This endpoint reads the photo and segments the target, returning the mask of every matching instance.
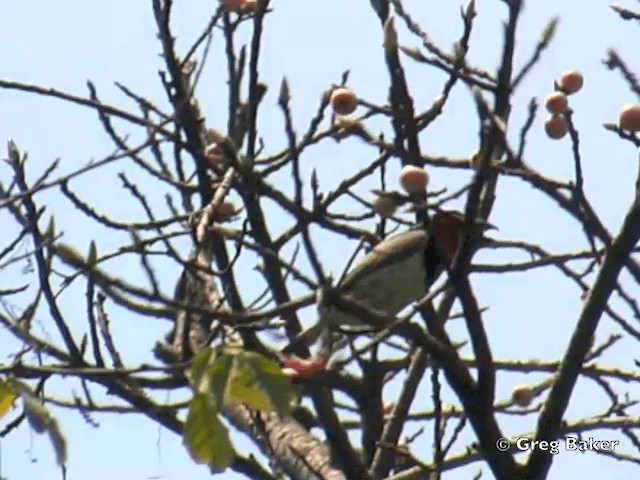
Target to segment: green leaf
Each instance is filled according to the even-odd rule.
[[[187,376],[194,390],[198,391],[198,386],[204,381],[207,374],[207,368],[209,364],[213,359],[215,355],[215,351],[209,347],[205,347],[191,360],[190,365],[186,373]]]
[[[261,355],[238,347],[223,346],[214,349],[208,348],[202,350],[192,361],[188,375],[195,394],[205,395],[217,413],[223,404],[231,402],[244,403],[263,412],[271,412],[275,411],[282,416],[287,416],[290,411],[290,403],[295,393],[292,386],[277,364]]]
[[[0,379],[0,418],[2,418],[9,410],[13,405],[17,397],[16,395],[10,387],[4,380]]]
[[[24,391],[20,393],[23,401],[24,412],[30,425],[35,432],[42,433],[49,430],[55,421],[48,410],[44,406],[36,397]]]
[[[57,421],[48,410],[35,395],[29,385],[16,379],[10,379],[9,386],[14,392],[18,393],[23,401],[23,407],[24,413],[32,429],[37,433],[48,433],[53,446],[58,464],[64,466],[67,460],[67,444],[59,425]]]
[[[257,353],[244,350],[237,356],[234,365],[232,378],[228,393],[235,401],[242,402],[266,412],[275,411],[281,416],[286,416],[290,415],[291,401],[295,394],[293,387],[276,363]]]
[[[65,438],[59,426],[58,420],[53,419],[53,422],[48,430],[48,433],[53,446],[55,452],[58,465],[62,466],[66,464],[67,460],[67,443]]]
[[[225,470],[233,460],[235,453],[229,437],[228,430],[217,416],[217,409],[205,394],[196,393],[191,401],[188,415],[184,425],[183,440],[192,458],[198,463],[205,463],[218,470]]]
[[[555,35],[559,21],[559,17],[554,17],[548,22],[543,31],[542,36],[542,44],[549,44],[553,39]]]
[[[48,242],[53,242],[55,238],[55,217],[51,215],[49,222],[49,223],[43,235],[44,239]]]
[[[41,297],[41,292],[38,292],[33,301],[27,306],[18,319],[16,323],[21,326],[21,328],[27,331],[31,329],[32,320],[34,316]]]
[[[193,359],[189,373],[189,377],[191,381],[194,393],[206,394],[213,403],[213,405],[217,410],[224,404],[227,385],[231,374],[232,356],[225,354],[223,348],[212,349],[210,348],[205,348]]]
[[[412,48],[408,47],[400,46],[400,50],[406,55],[416,61],[419,62],[423,63],[427,61],[427,58],[416,48]]]
[[[255,384],[255,376],[247,363],[238,358],[233,364],[228,390],[228,400],[244,403],[254,408],[267,412],[273,411],[274,407],[270,399],[262,389],[256,388]]]
[[[87,263],[91,266],[93,267],[95,264],[97,260],[97,247],[95,241],[92,240],[90,243],[87,259]]]

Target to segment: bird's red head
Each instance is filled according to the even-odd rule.
[[[433,216],[432,221],[433,229],[437,237],[440,248],[445,251],[441,252],[447,256],[448,261],[451,261],[456,252],[459,240],[464,228],[465,220],[465,216],[461,212],[455,211],[439,211]],[[495,227],[487,222],[479,220],[478,223],[483,231]]]

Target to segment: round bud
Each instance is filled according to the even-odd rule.
[[[422,168],[412,165],[405,165],[401,170],[399,178],[399,181],[403,189],[410,194],[415,194],[424,193],[429,179],[427,172]]]
[[[568,124],[564,116],[560,115],[550,115],[545,122],[545,131],[548,137],[555,140],[563,138],[566,134],[568,130]]]
[[[568,108],[568,101],[567,96],[562,91],[557,91],[552,93],[547,97],[545,101],[545,105],[548,111],[553,114],[562,114],[566,112]]]
[[[343,115],[347,115],[353,113],[357,107],[358,103],[358,100],[355,94],[349,88],[340,87],[332,91],[331,98],[331,104],[336,114]]]
[[[628,104],[623,107],[620,112],[618,122],[620,129],[625,130],[632,132],[636,132],[640,131],[640,104]]]
[[[572,94],[578,92],[582,87],[584,83],[583,77],[581,73],[577,71],[567,71],[562,74],[559,79],[558,84],[562,91],[563,91],[567,94]]]
[[[233,216],[239,213],[234,204],[228,201],[223,201],[216,207],[215,212],[216,220],[221,221],[225,221],[230,220]]]
[[[382,409],[382,415],[383,419],[387,420],[390,415],[391,415],[396,404],[395,402],[387,402],[383,404]]]
[[[534,397],[533,390],[529,386],[525,385],[517,385],[512,392],[512,399],[514,403],[522,407],[528,407],[532,402]]]
[[[397,209],[397,205],[392,198],[385,196],[376,196],[372,203],[372,205],[374,212],[383,218],[388,218],[394,215]]]

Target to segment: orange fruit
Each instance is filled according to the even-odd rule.
[[[545,130],[549,138],[557,140],[563,138],[566,134],[568,130],[568,125],[566,119],[561,115],[550,115],[545,122]]]
[[[567,96],[562,91],[557,91],[552,93],[547,97],[545,101],[545,105],[548,111],[553,114],[562,114],[566,112],[568,108],[568,101]]]
[[[389,197],[383,196],[376,196],[372,203],[372,205],[374,212],[383,218],[388,218],[392,216],[397,211],[397,206],[393,199]]]
[[[640,104],[628,104],[623,107],[620,112],[618,121],[620,129],[625,130],[632,132],[636,132],[640,131]]]
[[[512,400],[518,405],[522,407],[527,407],[532,403],[534,395],[532,390],[529,386],[525,385],[517,385],[512,392]]]
[[[582,87],[584,83],[584,79],[581,73],[577,71],[565,71],[560,77],[558,83],[559,87],[567,94],[572,94],[578,92]]]
[[[215,212],[216,218],[220,221],[225,221],[230,219],[238,212],[234,204],[228,201],[224,201],[217,205]]]
[[[331,103],[335,112],[340,115],[347,115],[353,113],[357,107],[358,103],[358,100],[355,94],[349,88],[340,87],[332,91],[331,98]]]
[[[399,178],[399,181],[404,190],[411,194],[415,194],[424,192],[428,183],[429,178],[427,172],[422,168],[412,165],[405,165],[401,170]]]

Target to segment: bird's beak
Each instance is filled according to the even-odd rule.
[[[481,227],[483,231],[492,230],[500,230],[496,226],[487,221],[482,219],[477,219],[477,224]]]

